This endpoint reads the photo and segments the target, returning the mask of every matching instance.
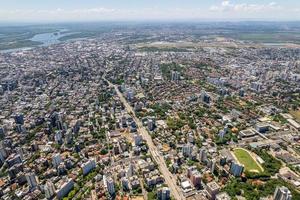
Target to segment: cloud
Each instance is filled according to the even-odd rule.
[[[97,8],[93,8],[71,9],[64,9],[60,8],[52,9],[40,9],[42,10],[27,9],[4,10],[0,10],[0,18],[4,19],[13,20],[31,20],[37,18],[40,20],[57,20],[61,19],[65,20],[88,19],[109,17],[116,14],[121,11],[114,9],[99,7],[95,7]]]
[[[275,2],[271,2],[267,4],[256,4],[238,3],[231,3],[230,1],[226,0],[225,0],[219,5],[214,5],[210,7],[210,11],[215,12],[256,12],[271,11],[280,10],[281,8],[282,7]]]

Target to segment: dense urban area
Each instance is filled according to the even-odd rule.
[[[173,27],[156,29],[146,28],[139,30],[117,30],[103,33],[96,37],[72,40],[25,50],[0,53],[0,200],[73,199],[168,200],[300,200],[300,47],[296,44],[277,45],[271,46],[216,34],[194,34],[193,29],[178,30]]]

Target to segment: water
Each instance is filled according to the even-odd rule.
[[[37,46],[49,46],[55,44],[57,44],[61,42],[59,39],[65,36],[70,35],[75,33],[73,32],[65,33],[61,33],[67,31],[66,29],[62,29],[61,31],[55,32],[45,33],[34,35],[30,40],[35,42],[39,42],[42,44]],[[29,50],[34,48],[36,47],[23,47],[21,48],[17,48],[4,50],[0,50],[0,53],[7,53],[11,52],[24,51]],[[3,34],[2,38],[4,36]],[[1,39],[1,34],[0,37]]]
[[[43,43],[39,46],[48,46],[54,44],[60,43],[61,41],[59,39],[65,36],[73,34],[74,33],[61,33],[62,31],[60,32],[48,33],[38,34],[31,38],[31,42],[32,41]],[[63,31],[65,31],[64,29]]]

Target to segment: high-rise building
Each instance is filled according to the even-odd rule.
[[[138,134],[135,134],[134,137],[134,141],[136,146],[139,146],[143,140],[142,135]]]
[[[178,82],[180,79],[180,73],[177,71],[171,71],[171,80],[175,82]]]
[[[182,152],[184,156],[189,156],[187,157],[191,156],[193,150],[193,146],[191,144],[187,144],[183,146],[182,151]]]
[[[0,161],[2,161],[4,163],[5,160],[8,156],[7,152],[5,148],[0,148]]]
[[[54,184],[50,181],[47,181],[44,187],[45,195],[46,198],[49,199],[50,199],[54,196],[55,192],[55,188]]]
[[[213,158],[210,162],[210,169],[211,173],[214,173],[216,166],[216,160],[214,159]]]
[[[29,173],[27,174],[26,175],[26,179],[30,188],[35,188],[38,184],[39,183],[38,178],[34,173]]]
[[[106,183],[107,189],[110,195],[114,195],[115,193],[115,189],[114,180],[110,177],[106,179]]]
[[[58,153],[53,156],[52,161],[53,167],[55,167],[55,168],[59,166],[59,165],[62,161],[61,157],[59,153]]]
[[[233,176],[238,177],[242,175],[244,168],[244,166],[234,162],[232,162],[230,167],[230,171]]]
[[[130,190],[129,185],[129,180],[125,177],[124,176],[121,180],[121,182],[122,186],[125,191],[129,191]]]
[[[64,197],[73,189],[74,185],[74,181],[71,179],[66,180],[61,186],[60,186],[58,190],[56,190],[56,194],[58,199],[62,199]]]
[[[134,166],[131,162],[128,167],[127,173],[127,177],[130,177],[134,175]]]
[[[201,147],[200,152],[199,159],[201,163],[202,161],[202,163],[207,161],[207,154],[206,149],[202,148]]]
[[[292,195],[290,191],[287,187],[284,186],[280,187],[278,186],[275,191],[274,194],[273,199],[276,200],[290,200],[292,199]]]
[[[15,118],[15,123],[18,124],[23,125],[24,123],[24,115],[22,113],[18,113],[17,115],[16,113],[14,120]]]
[[[58,144],[62,144],[63,143],[62,136],[62,132],[61,131],[57,131],[54,136],[55,142]]]
[[[154,121],[155,120],[149,119],[148,121],[148,125],[147,123],[149,131],[153,131],[155,126]]]
[[[0,127],[0,137],[4,137],[6,133],[6,129],[4,127]]]
[[[157,191],[157,199],[160,200],[169,200],[170,198],[170,189],[168,187],[164,187],[160,189]]]
[[[87,174],[92,170],[96,168],[96,162],[93,158],[93,160],[89,160],[89,161],[83,164],[82,164],[81,168],[82,168],[83,175],[86,175]]]
[[[201,94],[201,99],[203,103],[210,104],[211,100],[211,97],[206,93],[208,92],[202,91]]]
[[[209,199],[215,199],[216,195],[218,194],[220,190],[220,186],[214,181],[207,183],[207,185],[206,189],[208,193],[211,198]]]

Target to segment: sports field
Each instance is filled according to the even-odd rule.
[[[259,163],[255,160],[248,151],[242,148],[235,148],[233,152],[238,161],[245,166],[245,170],[251,172],[255,172],[259,173],[263,171],[263,169]]]

